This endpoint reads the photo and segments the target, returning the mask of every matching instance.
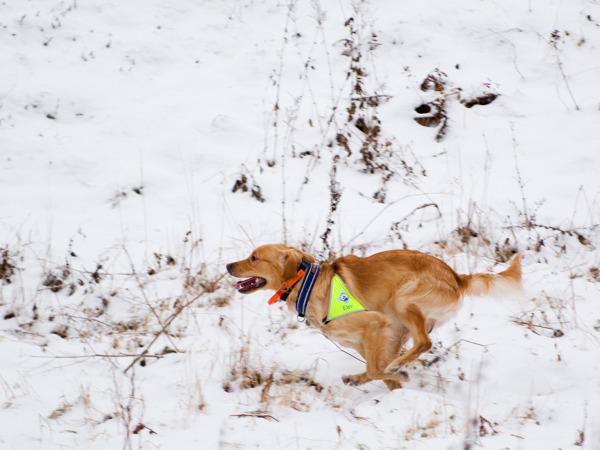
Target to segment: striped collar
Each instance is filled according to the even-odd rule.
[[[298,315],[301,319],[305,317],[309,299],[313,288],[319,273],[320,269],[319,265],[315,264],[309,263],[309,266],[303,278],[298,295],[296,301],[296,307]]]

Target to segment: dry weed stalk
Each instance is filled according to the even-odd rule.
[[[332,166],[330,172],[330,181],[329,186],[330,204],[327,218],[326,229],[324,233],[320,237],[323,244],[323,248],[319,255],[321,260],[328,260],[333,258],[332,249],[332,244],[330,240],[330,234],[335,223],[334,216],[341,200],[342,192],[341,186],[337,179],[337,166],[339,158],[336,154],[332,161]]]
[[[136,390],[135,370],[131,372],[129,379],[129,392],[123,397],[120,386],[117,381],[116,374],[114,379],[116,399],[116,403],[118,410],[118,415],[124,428],[124,450],[133,450],[132,435],[139,435],[140,431],[147,428],[143,423],[144,403],[143,399],[137,397]],[[155,432],[148,428],[151,434]]]
[[[391,166],[390,158],[393,156],[392,143],[381,136],[381,122],[378,116],[377,107],[392,97],[376,92],[369,92],[367,88],[368,74],[363,62],[364,52],[371,57],[373,52],[379,45],[378,38],[374,31],[370,33],[368,39],[364,39],[355,18],[351,17],[344,24],[349,33],[349,37],[344,40],[344,50],[343,55],[348,57],[350,62],[346,77],[350,80],[349,106],[346,108],[347,116],[342,126],[335,136],[335,142],[344,151],[347,158],[354,154],[353,141],[358,141],[358,162],[363,172],[371,174],[378,174],[382,177],[383,187],[394,176],[395,171]],[[383,203],[385,199],[385,191],[383,188],[375,198]],[[357,8],[356,12],[361,13]]]
[[[134,358],[132,362],[128,365],[124,371],[125,374],[134,365],[148,354],[149,350],[162,334],[166,332],[168,328],[175,319],[187,308],[196,302],[204,294],[202,293],[197,294],[190,299],[186,301],[181,302],[176,306],[176,310],[169,316],[162,326],[160,330],[156,333],[154,337],[145,347],[143,351]]]
[[[551,34],[549,42],[555,53],[557,65],[561,74],[570,97],[576,110],[578,111],[581,109],[575,99],[572,91],[567,77],[564,71],[563,63],[560,57],[560,52],[558,47],[561,37],[559,30],[554,30]],[[570,33],[565,32],[567,36]]]

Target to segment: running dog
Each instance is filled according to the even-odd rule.
[[[390,389],[401,387],[401,383],[408,379],[402,368],[430,349],[432,345],[429,335],[434,326],[440,326],[454,316],[463,304],[463,295],[503,297],[522,294],[521,273],[521,252],[516,255],[507,269],[497,274],[460,275],[441,260],[418,251],[402,250],[385,251],[368,257],[343,256],[330,263],[316,265],[313,256],[296,248],[278,244],[270,244],[257,247],[247,259],[226,265],[231,276],[245,279],[236,283],[237,291],[246,294],[265,289],[278,291],[269,302],[285,301],[290,309],[306,319],[307,324],[320,330],[329,338],[341,345],[353,348],[361,354],[366,361],[366,373],[342,376],[345,384],[359,385],[375,380],[383,380]],[[402,354],[401,351],[409,338],[412,338],[412,347]]]

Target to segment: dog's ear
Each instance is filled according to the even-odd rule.
[[[280,261],[283,266],[283,275],[284,281],[293,278],[296,274],[301,263],[303,258],[308,259],[312,263],[316,262],[313,256],[307,253],[293,247],[289,247],[280,254]]]

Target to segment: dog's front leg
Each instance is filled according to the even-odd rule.
[[[401,343],[405,340],[405,334],[400,333],[407,330],[394,327],[388,318],[382,314],[378,313],[373,313],[371,321],[366,327],[364,334],[364,341],[365,357],[367,364],[367,376],[373,380],[380,380],[384,381],[390,390],[402,387],[401,383],[409,380],[406,372],[401,371],[391,374],[387,373],[386,369],[392,360],[396,358]]]
[[[393,327],[389,319],[381,313],[369,311],[371,312],[358,312],[333,320],[326,328],[326,334],[343,345],[349,346],[357,350],[366,360],[366,372],[353,375],[346,375],[342,377],[343,383],[356,386],[375,380],[383,380],[390,390],[401,387],[401,382],[409,380],[404,372],[389,374],[385,372],[386,367],[397,355],[399,343],[403,342],[405,336],[398,335],[403,328]]]

